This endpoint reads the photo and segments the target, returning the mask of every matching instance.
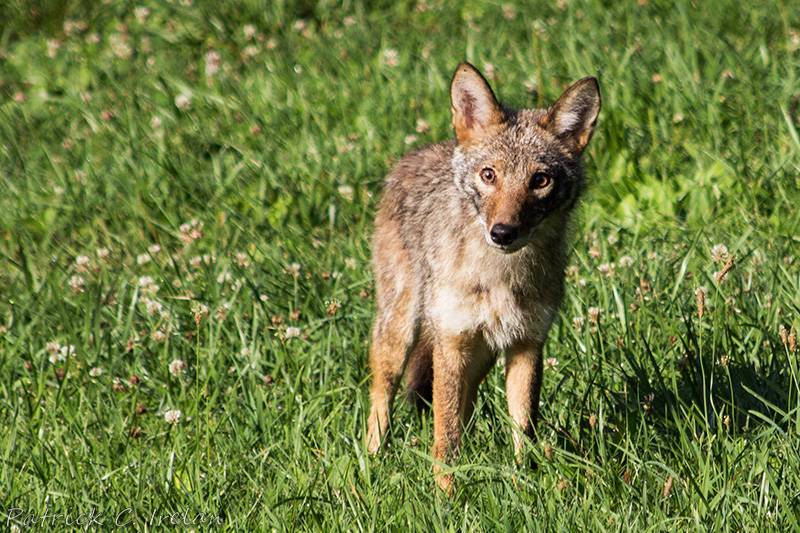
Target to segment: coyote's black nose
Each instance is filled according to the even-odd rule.
[[[492,226],[490,230],[490,235],[493,242],[500,245],[506,246],[514,242],[518,235],[518,227],[499,223]]]

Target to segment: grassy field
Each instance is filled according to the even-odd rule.
[[[64,530],[71,523],[109,531],[126,522],[130,530],[353,531],[800,531],[800,372],[795,351],[800,307],[800,13],[795,2],[581,1],[510,3],[419,1],[80,1],[10,0],[0,10],[0,530]],[[524,452],[539,468],[519,467],[514,459],[500,366],[485,381],[455,474],[459,486],[453,499],[438,496],[431,473],[432,419],[401,402],[396,409],[393,446],[378,458],[365,454],[369,332],[375,308],[369,266],[371,223],[382,181],[392,164],[413,147],[451,138],[448,86],[452,70],[463,59],[485,72],[502,100],[517,107],[547,106],[570,83],[586,75],[598,76],[605,101],[586,160],[591,185],[575,228],[567,295],[547,346],[539,441]]]

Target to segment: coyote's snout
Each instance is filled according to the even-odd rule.
[[[501,352],[505,353],[509,413],[516,423],[515,448],[519,453],[523,444],[522,435],[534,437],[542,375],[542,348],[561,299],[567,252],[567,228],[571,212],[585,185],[581,156],[592,135],[601,104],[597,79],[586,77],[569,88],[549,110],[515,110],[501,106],[483,76],[469,63],[460,63],[451,82],[452,117],[457,140],[418,149],[401,160],[387,178],[384,196],[377,215],[374,239],[374,262],[378,311],[373,331],[370,359],[373,376],[368,434],[368,449],[374,453],[389,436],[391,408],[403,373],[412,400],[432,400],[434,415],[434,458],[444,462],[458,453],[463,425],[472,414],[477,388]],[[451,491],[451,476],[439,475],[439,486]]]

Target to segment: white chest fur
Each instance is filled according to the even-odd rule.
[[[426,310],[429,317],[439,329],[453,333],[480,332],[493,350],[503,350],[519,339],[538,339],[543,341],[555,315],[557,302],[540,301],[513,287],[530,286],[530,276],[534,275],[533,257],[524,253],[507,255],[489,248],[481,239],[470,242],[463,254],[454,255],[448,254],[448,261],[439,256],[437,264],[441,270],[429,288]]]
[[[514,340],[526,337],[526,333],[532,326],[530,313],[524,310],[508,288],[497,284],[490,287],[477,284],[471,287],[451,286],[443,287],[432,296],[430,314],[437,326],[452,333],[481,332],[490,346],[496,350],[501,350],[509,346]]]

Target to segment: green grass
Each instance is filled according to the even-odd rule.
[[[781,338],[800,326],[799,226],[800,222],[800,12],[794,2],[580,2],[495,3],[393,2],[62,2],[14,0],[0,7],[0,516],[4,530],[30,513],[72,513],[100,512],[108,530],[119,512],[139,530],[165,530],[173,512],[179,521],[219,515],[223,530],[624,531],[800,531],[800,374],[796,355]],[[431,472],[432,418],[399,403],[392,447],[378,458],[365,454],[369,332],[374,311],[369,263],[371,223],[383,176],[409,148],[451,138],[448,86],[452,70],[463,58],[494,74],[491,82],[503,101],[521,108],[551,104],[568,84],[588,74],[600,78],[604,106],[586,159],[591,185],[576,225],[567,295],[547,345],[539,443],[527,446],[523,468],[514,459],[500,367],[488,375],[455,472],[458,488],[452,501],[437,495]],[[710,248],[724,244],[737,265],[722,282]],[[707,287],[705,314],[699,317],[695,290]],[[212,53],[219,54],[218,72],[206,71]],[[183,414],[173,425],[164,417],[170,408]],[[49,342],[75,349],[66,358]]]

